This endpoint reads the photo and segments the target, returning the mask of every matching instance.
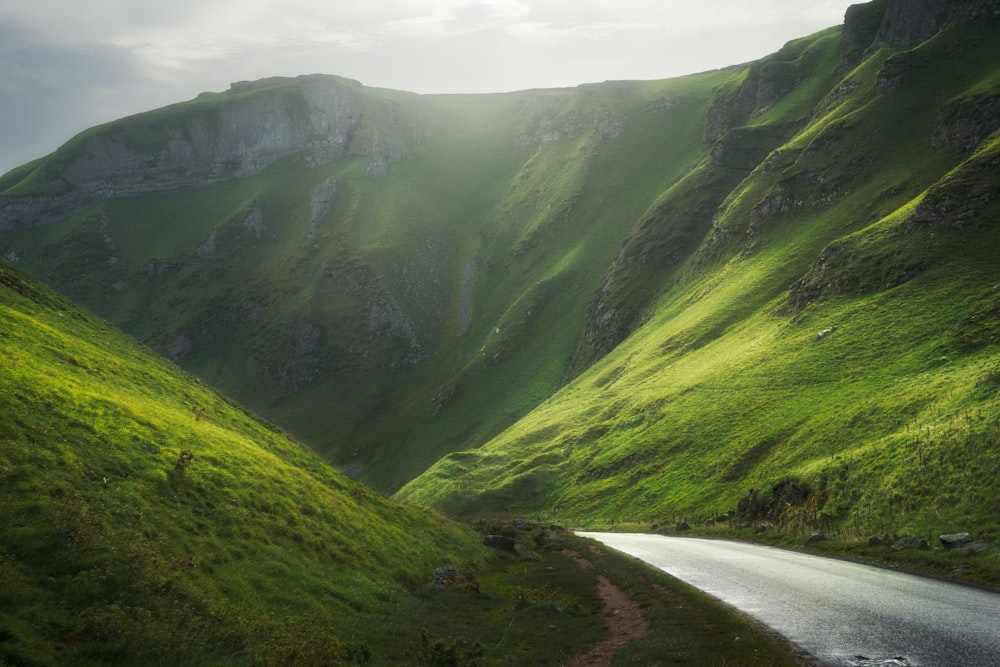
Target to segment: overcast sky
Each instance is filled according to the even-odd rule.
[[[849,0],[145,0],[4,0],[0,5],[0,173],[53,150],[80,130],[127,115],[192,98],[202,91],[225,91],[231,82],[272,76],[324,73],[348,76],[368,85],[426,93],[473,93],[570,86],[613,79],[662,79],[753,60],[779,49],[785,42],[842,22]]]

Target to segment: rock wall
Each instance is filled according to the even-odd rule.
[[[875,0],[869,3],[851,6],[846,12],[844,29],[841,42],[845,67],[849,69],[860,63],[872,47],[911,48],[932,37],[945,26],[962,24],[975,20],[1000,18],[1000,0]]]
[[[86,137],[79,137],[51,156],[43,167],[49,181],[60,183],[63,193],[57,196],[0,196],[0,230],[45,224],[102,199],[196,186],[257,175],[277,160],[299,153],[309,166],[327,164],[347,154],[367,156],[371,161],[369,175],[383,175],[389,164],[406,156],[405,150],[366,125],[361,84],[336,77],[312,75],[273,85],[242,83],[233,85],[227,93],[193,101],[165,122],[153,111],[110,124]]]

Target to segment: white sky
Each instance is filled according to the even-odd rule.
[[[785,42],[842,22],[850,0],[146,0],[4,0],[0,5],[0,173],[55,149],[79,130],[126,115],[193,98],[202,91],[224,91],[233,81],[324,72],[357,79],[366,85],[429,93],[473,93],[570,86],[613,79],[661,79],[749,61],[778,50]]]

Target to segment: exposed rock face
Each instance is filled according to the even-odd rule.
[[[966,532],[961,533],[951,534],[944,534],[939,536],[939,539],[942,545],[945,549],[950,549],[962,547],[973,542],[972,536]]]
[[[930,38],[945,26],[967,23],[979,19],[1000,17],[1000,0],[877,0],[866,4],[852,6],[846,11],[844,29],[841,40],[844,67],[849,69],[859,64],[868,50],[876,46],[907,48],[915,46]]]
[[[739,501],[737,509],[737,516],[743,519],[754,520],[765,519],[776,522],[791,507],[799,507],[806,503],[810,496],[809,491],[790,481],[784,481],[772,486],[770,495],[766,499],[762,499],[757,490],[751,489],[745,497]]]
[[[291,395],[301,390],[318,377],[322,370],[320,355],[322,351],[322,329],[317,325],[306,321],[297,325],[291,334],[283,359],[268,370],[270,378],[285,395]]]
[[[109,125],[85,139],[77,140],[64,156],[57,152],[48,166],[48,179],[63,184],[62,195],[42,197],[0,197],[0,230],[39,225],[72,212],[92,202],[114,197],[197,186],[258,174],[278,159],[297,154],[310,166],[329,163],[347,154],[370,157],[367,173],[383,176],[389,164],[406,156],[406,150],[366,125],[359,95],[360,83],[334,77],[314,75],[286,81],[234,84],[227,93],[208,96],[164,120],[154,112],[135,116]],[[409,119],[395,119],[405,125]]]
[[[930,548],[926,541],[919,538],[911,537],[904,537],[893,543],[891,547],[894,550],[907,550],[911,549],[926,550]]]
[[[334,203],[338,188],[336,178],[330,178],[325,181],[313,189],[310,194],[310,207],[307,234],[308,239],[314,239],[323,220],[331,209]]]
[[[979,144],[1000,127],[1000,95],[965,97],[946,106],[942,113],[942,119],[932,139],[932,145],[950,147],[970,154]]]
[[[516,551],[516,541],[511,537],[503,535],[486,535],[483,541],[484,545],[488,547],[502,550],[512,552]]]

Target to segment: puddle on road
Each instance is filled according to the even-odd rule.
[[[848,660],[848,664],[852,667],[911,667],[912,664],[906,658],[898,656],[890,658],[872,658],[858,655]]]

